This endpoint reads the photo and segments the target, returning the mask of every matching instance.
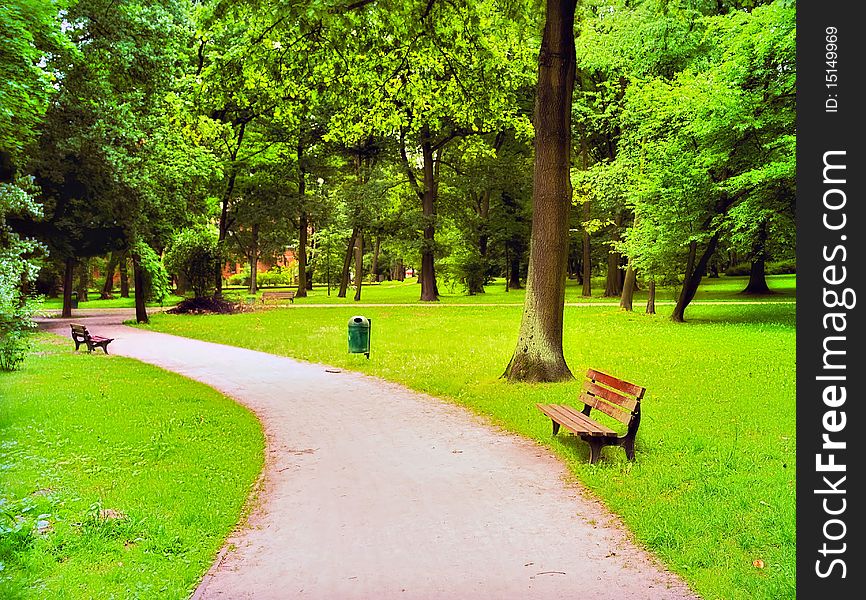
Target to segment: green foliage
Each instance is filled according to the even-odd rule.
[[[796,261],[792,259],[779,261],[770,261],[765,264],[765,273],[769,275],[792,274],[796,273]],[[750,274],[751,270],[751,262],[745,262],[733,265],[725,269],[725,275],[730,276],[746,276]]]
[[[176,234],[166,252],[164,260],[166,268],[172,273],[184,277],[197,298],[208,296],[208,291],[213,289],[216,275],[224,260],[224,252],[222,246],[219,242],[217,233],[209,228],[200,227],[183,229]]]
[[[136,290],[137,294],[142,293],[146,302],[155,301],[161,303],[171,294],[170,280],[165,267],[159,256],[148,244],[140,241],[132,245],[131,254],[137,257],[142,271],[144,290]]]
[[[228,285],[235,286],[249,286],[251,274],[250,269],[248,265],[244,265],[241,271],[228,277],[227,281]]]
[[[56,77],[44,64],[43,59],[48,52],[60,52],[64,45],[64,39],[59,30],[59,10],[66,4],[45,0],[17,0],[0,4],[0,68],[0,80],[3,84],[0,88],[0,166],[5,167],[5,161],[18,162],[25,148],[32,140],[36,130],[43,117]]]
[[[630,86],[624,99],[622,151],[616,160],[634,179],[628,199],[636,214],[636,226],[628,232],[623,248],[643,272],[665,275],[682,271],[684,252],[690,242],[702,243],[718,231],[732,231],[753,237],[756,225],[769,218],[791,230],[792,221],[782,216],[792,214],[794,182],[794,10],[777,1],[749,12],[737,11],[700,20],[706,50],[703,59],[669,78],[651,77]]]
[[[30,319],[37,306],[36,299],[26,291],[35,281],[38,270],[37,257],[44,252],[44,246],[37,242],[20,236],[7,225],[7,217],[17,215],[38,216],[40,209],[26,189],[14,184],[0,183],[0,370],[10,371],[19,367],[28,348],[27,334],[35,325]]]
[[[257,285],[260,287],[268,287],[287,286],[292,285],[295,281],[296,269],[278,266],[275,266],[265,272],[257,273]]]

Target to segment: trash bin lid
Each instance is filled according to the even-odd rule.
[[[351,327],[364,327],[369,326],[370,320],[363,316],[358,315],[350,318],[348,324]]]

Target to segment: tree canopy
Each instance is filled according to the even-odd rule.
[[[255,292],[258,266],[294,257],[298,297],[318,282],[333,282],[344,296],[353,277],[358,300],[363,281],[417,274],[421,301],[436,301],[441,281],[459,283],[468,294],[480,294],[495,277],[505,277],[510,287],[527,285],[527,303],[508,377],[544,381],[570,377],[561,350],[565,279],[577,276],[589,295],[592,275],[606,277],[605,295],[621,295],[627,309],[634,280],[681,286],[674,320],[681,320],[703,274],[745,258],[759,271],[766,260],[790,257],[793,244],[794,146],[794,7],[790,1],[629,0],[444,2],[439,0],[320,0],[300,2],[158,0],[17,0],[0,8],[0,74],[9,83],[0,89],[0,148],[4,256],[31,262],[47,249],[44,269],[62,272],[68,310],[73,273],[88,256],[130,256],[138,272],[151,252],[159,257],[197,231],[216,231],[214,254],[248,266],[250,291]],[[195,294],[222,294],[223,270],[215,265],[209,284],[196,266]],[[175,251],[168,262],[178,283],[187,269]]]

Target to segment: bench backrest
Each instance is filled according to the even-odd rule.
[[[640,402],[645,392],[645,388],[592,369],[587,370],[586,377],[579,400],[588,406],[601,411],[622,423],[630,425],[632,420],[640,415]]]
[[[297,294],[291,290],[287,292],[263,292],[262,297],[275,298],[292,298]]]
[[[90,335],[86,327],[82,325],[78,324],[70,324],[71,329],[73,338],[76,339],[80,338],[84,340],[90,340]]]

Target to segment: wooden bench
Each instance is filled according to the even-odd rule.
[[[92,352],[94,348],[101,347],[106,355],[108,343],[113,342],[113,338],[109,338],[98,336],[92,336],[84,325],[76,324],[70,324],[71,330],[71,336],[75,343],[75,350],[77,351],[82,343],[87,346],[88,352]]]
[[[268,291],[262,293],[261,300],[263,304],[269,299],[274,300],[283,300],[288,299],[293,303],[294,298],[296,294],[296,291],[276,292],[266,292]]]
[[[635,459],[634,444],[636,435],[640,422],[640,404],[645,392],[645,388],[589,368],[579,399],[585,406],[580,411],[568,405],[542,404],[536,405],[544,414],[551,418],[553,426],[553,435],[557,434],[561,425],[590,444],[590,464],[595,463],[600,455],[601,448],[608,445],[617,445],[623,448],[629,461]],[[626,425],[627,432],[621,436],[614,430],[589,418],[593,407]]]

